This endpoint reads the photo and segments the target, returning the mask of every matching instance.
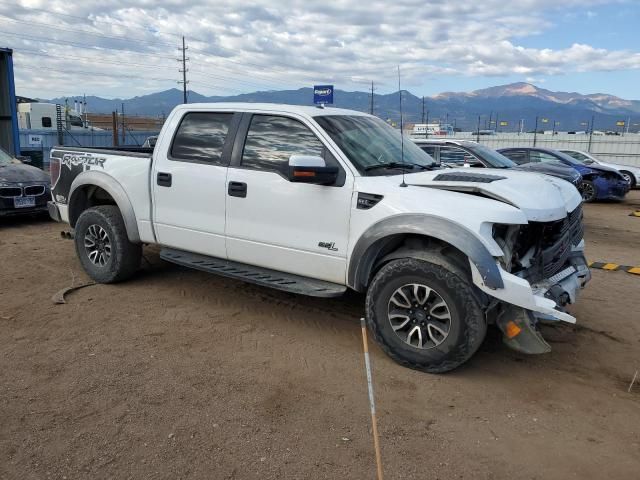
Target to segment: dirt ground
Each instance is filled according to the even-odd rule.
[[[0,220],[0,479],[137,479],[150,478],[267,479],[374,478],[375,470],[359,323],[364,298],[355,294],[332,300],[313,299],[270,290],[163,263],[154,249],[146,249],[147,264],[133,280],[117,285],[96,285],[69,294],[65,305],[53,305],[52,294],[67,286],[87,280],[76,258],[72,243],[59,237],[62,226],[42,219]],[[492,332],[480,351],[465,367],[446,375],[430,375],[401,368],[371,344],[384,469],[387,479],[640,479],[640,385],[626,393],[635,370],[640,368],[640,276],[597,270],[573,311],[579,324],[544,328],[554,352],[531,358],[507,350]],[[640,265],[640,218],[627,216],[635,208],[640,209],[640,191],[633,191],[623,204],[586,205],[586,235],[589,260]]]

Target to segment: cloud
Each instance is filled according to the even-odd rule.
[[[421,85],[426,78],[440,75],[537,77],[577,72],[640,69],[640,52],[629,50],[608,50],[578,43],[566,48],[526,48],[518,45],[518,39],[546,31],[555,15],[625,1],[585,0],[485,0],[481,2],[449,2],[424,0],[374,1],[337,0],[329,3],[294,0],[279,2],[257,0],[247,4],[239,0],[196,0],[186,3],[180,0],[116,0],[108,2],[85,0],[72,6],[62,0],[28,0],[11,5],[0,4],[0,42],[16,48],[17,83],[21,93],[43,96],[85,93],[126,97],[164,88],[177,87],[181,34],[187,38],[190,88],[205,93],[230,94],[263,89],[297,88],[319,82],[334,82],[346,89],[373,80],[392,90],[396,66],[401,64],[405,86]]]

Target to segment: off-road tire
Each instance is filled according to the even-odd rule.
[[[596,187],[592,181],[587,180],[583,180],[580,191],[583,199],[583,203],[590,203],[594,201],[597,197],[597,191]]]
[[[114,283],[126,280],[136,272],[140,265],[142,250],[141,245],[132,243],[129,241],[123,219],[117,206],[111,205],[103,205],[90,208],[82,212],[76,223],[74,240],[77,254],[84,269],[91,278],[99,283]],[[111,252],[108,261],[102,266],[93,263],[85,247],[85,236],[88,230],[93,225],[99,226],[107,233],[111,247]]]
[[[470,280],[459,276],[439,265],[411,258],[390,261],[378,271],[368,289],[366,299],[366,322],[375,339],[386,353],[395,361],[406,367],[431,373],[443,373],[454,369],[466,362],[478,349],[485,338],[487,327],[478,294]],[[434,289],[448,305],[451,315],[450,332],[442,343],[429,349],[419,349],[404,342],[393,330],[388,315],[388,305],[391,297],[398,287],[413,283],[420,283]]]

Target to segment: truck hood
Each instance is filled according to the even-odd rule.
[[[0,183],[18,183],[37,182],[42,183],[49,182],[49,176],[44,171],[32,166],[21,164],[10,164],[8,165],[0,166]]]
[[[471,172],[467,169],[458,168],[436,171],[413,173],[405,176],[405,182],[409,185],[440,189],[485,196],[515,206],[523,212],[529,221],[547,222],[562,219],[579,205],[582,199],[576,188],[568,182],[556,178],[541,174],[517,171],[510,169],[483,169]]]

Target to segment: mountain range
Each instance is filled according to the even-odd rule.
[[[515,131],[523,120],[525,130],[533,130],[537,116],[539,129],[551,129],[554,122],[558,122],[556,129],[564,131],[587,130],[593,117],[595,130],[616,130],[616,122],[631,120],[631,131],[637,131],[640,120],[640,101],[623,99],[609,94],[595,94],[585,95],[574,92],[555,92],[541,88],[529,83],[520,82],[467,92],[445,92],[432,97],[425,97],[425,119],[446,121],[463,130],[470,130],[490,128],[490,119],[497,122],[501,131]],[[95,96],[87,97],[88,110],[93,113],[109,113],[121,109],[123,102],[127,115],[159,116],[168,114],[174,106],[182,103],[182,90],[170,89],[165,91],[124,99],[107,99]],[[211,102],[260,102],[305,105],[312,104],[313,92],[312,88],[301,88],[296,90],[262,91],[232,96],[205,96],[193,91],[189,92],[188,103]],[[371,95],[367,92],[334,90],[334,106],[362,111],[370,111]],[[375,94],[374,99],[374,113],[381,118],[399,122],[399,96],[396,92],[388,94]],[[404,123],[421,123],[423,99],[403,89],[402,94]],[[55,103],[73,102],[82,96],[46,100]],[[504,121],[508,124],[500,126]]]

